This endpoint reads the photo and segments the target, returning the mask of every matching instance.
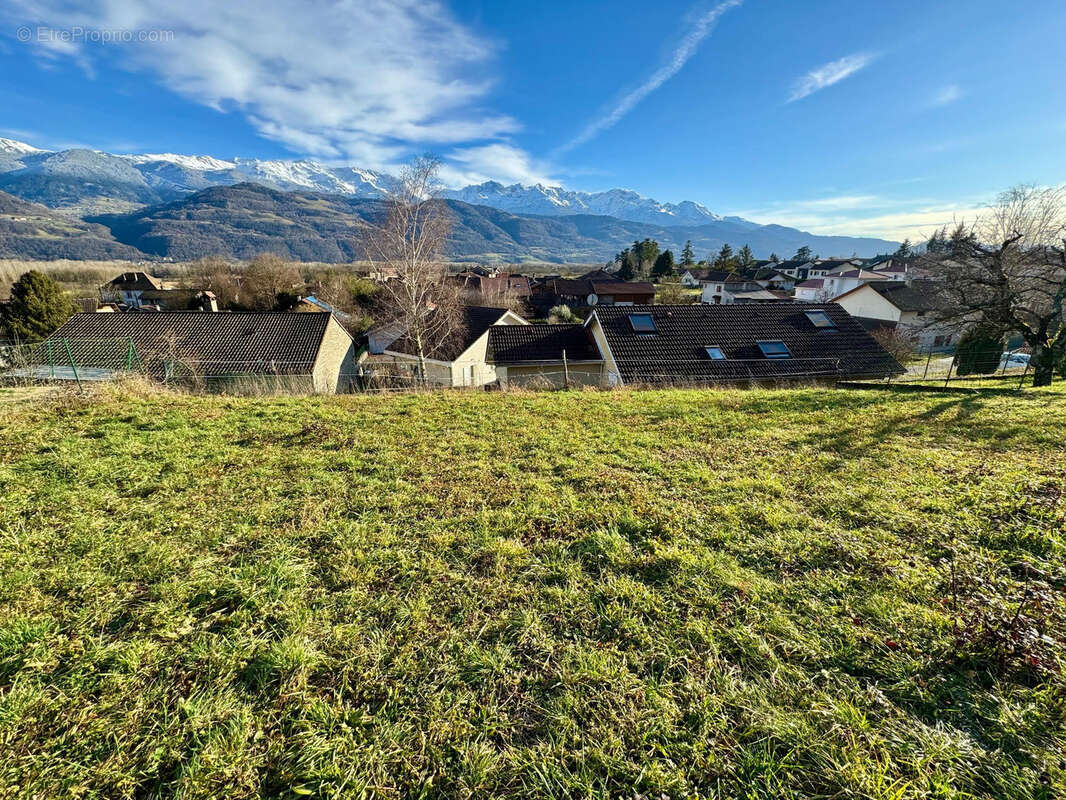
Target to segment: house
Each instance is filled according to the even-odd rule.
[[[655,291],[653,284],[645,282],[627,282],[613,279],[609,280],[559,279],[546,280],[533,287],[530,303],[540,314],[557,305],[567,305],[573,307],[584,307],[588,306],[645,304],[653,302]]]
[[[834,380],[842,378],[875,377],[901,373],[903,369],[860,324],[836,303],[809,308],[795,304],[770,303],[745,305],[661,305],[595,308],[586,323],[604,358],[604,374],[607,385],[654,383],[724,383],[793,380]]]
[[[796,281],[801,281],[809,278],[809,271],[815,263],[811,260],[807,259],[792,259],[783,262],[764,264],[758,264],[759,268],[766,267],[771,267],[779,272],[792,278]]]
[[[871,281],[902,280],[902,275],[880,273],[856,267],[838,267],[821,277],[809,279],[795,286],[795,299],[804,302],[825,302],[830,301],[855,288]]]
[[[432,385],[454,387],[487,385],[497,382],[496,367],[487,360],[490,327],[498,325],[529,325],[524,318],[507,309],[481,306],[468,306],[461,309],[462,319],[456,330],[439,340],[427,343],[424,348],[425,382]],[[417,344],[405,333],[385,347],[384,353],[409,376],[417,376],[420,363]]]
[[[791,276],[776,269],[768,267],[762,267],[751,272],[750,279],[765,288],[784,291],[789,291],[794,287],[796,280]]]
[[[165,310],[180,311],[189,310],[218,311],[217,302],[213,293],[193,288],[174,287],[143,271],[135,271],[121,274],[99,288],[100,301],[105,304],[113,304],[121,310],[137,310],[156,311]]]
[[[824,285],[826,281],[822,278],[809,278],[797,284],[794,288],[794,300],[801,302],[810,302],[815,303],[824,300],[825,296],[825,290]]]
[[[507,297],[520,298],[527,298],[531,292],[531,280],[526,276],[504,272],[490,272],[483,270],[469,270],[457,274],[448,276],[449,281],[468,291],[487,298],[503,298]]]
[[[698,288],[709,282],[721,282],[734,275],[730,271],[707,269],[688,269],[681,273],[680,280],[681,284],[688,288]]]
[[[123,273],[109,281],[99,288],[100,299],[104,302],[117,302],[133,308],[140,307],[143,293],[147,291],[158,292],[164,289],[163,281],[143,271],[135,271]]]
[[[701,302],[716,305],[720,304],[727,305],[738,303],[791,302],[792,298],[786,292],[779,292],[769,289],[754,281],[740,279],[735,275],[731,275],[728,280],[721,282],[709,282],[705,284],[701,297]]]
[[[869,327],[876,327],[876,321],[885,322],[884,327],[893,327],[902,333],[907,333],[920,348],[927,350],[948,349],[955,344],[955,331],[945,326],[930,324],[934,319],[933,313],[936,309],[936,285],[929,281],[893,281],[871,281],[854,288],[836,298],[836,302],[853,316],[864,320]]]
[[[502,308],[482,307],[463,308],[464,324],[442,341],[431,344],[426,359],[426,381],[433,386],[476,387],[488,385],[554,387],[589,385],[600,386],[603,381],[603,359],[588,330],[581,324],[559,324],[531,323],[515,313]],[[418,357],[414,344],[406,337],[402,337],[385,349],[385,355],[404,368],[407,375],[417,375]]]
[[[827,274],[836,270],[846,269],[850,269],[862,266],[864,260],[857,258],[851,259],[818,259],[809,266],[807,278],[816,278],[825,277]]]
[[[109,379],[135,368],[161,380],[201,383],[211,389],[227,391],[261,387],[265,380],[267,387],[326,393],[348,390],[357,370],[355,346],[351,336],[330,313],[238,313],[162,312],[130,314],[76,313],[36,349],[35,361],[38,365],[63,364],[62,358],[48,357],[46,353],[69,353],[66,363],[80,370],[79,378]]]
[[[589,331],[584,325],[550,324],[537,323],[525,325],[494,325],[489,330],[487,361],[494,365],[500,386],[504,388],[521,386],[562,388],[568,386],[599,386],[603,384],[603,359]]]

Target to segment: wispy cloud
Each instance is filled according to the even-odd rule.
[[[505,143],[493,143],[485,145],[455,149],[446,154],[446,161],[442,168],[441,179],[447,186],[458,187],[493,180],[531,184],[557,185],[559,181],[551,176],[551,171],[548,165],[539,162],[523,150]]]
[[[29,43],[47,64],[71,58],[88,71],[97,60],[155,75],[164,86],[189,100],[223,111],[243,114],[260,133],[302,155],[355,161],[365,166],[386,166],[414,151],[503,139],[520,127],[514,119],[484,108],[492,87],[489,75],[496,45],[462,24],[439,0],[370,0],[366,2],[308,3],[304,0],[261,0],[256,3],[219,3],[214,0],[93,0],[77,3],[66,0],[9,0],[0,11],[0,20],[62,29],[173,31],[169,40],[88,45],[68,42]]]
[[[616,124],[644,99],[680,71],[697,50],[705,38],[710,34],[718,20],[725,12],[741,4],[744,0],[726,0],[696,17],[692,23],[691,28],[683,37],[669,59],[665,62],[641,84],[627,93],[605,113],[589,124],[575,137],[557,149],[556,153],[563,153],[578,147]]]
[[[835,84],[854,74],[867,66],[877,58],[877,54],[866,52],[861,52],[849,55],[816,68],[807,73],[796,81],[788,98],[788,102],[794,102]]]
[[[928,105],[930,108],[945,106],[955,102],[963,97],[964,93],[960,86],[954,84],[949,84],[938,90],[929,100]]]

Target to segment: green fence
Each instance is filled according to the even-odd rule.
[[[40,343],[0,347],[0,381],[7,383],[32,383],[61,381],[84,382],[114,380],[131,374],[144,372],[144,364],[132,339],[128,337],[103,339],[83,339],[53,338]]]

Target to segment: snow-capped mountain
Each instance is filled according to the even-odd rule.
[[[350,166],[334,167],[312,160],[222,159],[205,155],[184,155],[168,153],[115,155],[86,149],[53,152],[11,139],[0,139],[0,187],[29,199],[56,206],[68,205],[82,199],[91,199],[101,186],[106,186],[106,196],[133,202],[170,201],[211,186],[252,182],[282,190],[302,190],[359,198],[381,198],[387,193],[394,178],[388,174]],[[676,204],[662,203],[623,188],[591,193],[555,186],[510,184],[491,181],[444,192],[445,197],[516,213],[555,216],[590,214],[667,226],[708,224],[723,219],[698,203],[687,201]],[[36,176],[55,175],[86,181],[84,198],[75,197],[78,188],[68,183],[60,193],[53,187],[43,187]]]
[[[26,143],[6,138],[0,138],[0,153],[5,154],[23,154],[47,152]]]
[[[702,224],[722,219],[701,205],[690,201],[674,204],[662,203],[642,196],[632,190],[616,189],[593,193],[570,190],[538,184],[527,186],[520,184],[505,185],[495,181],[489,181],[484,183],[444,192],[444,196],[473,204],[485,205],[515,213],[556,216],[578,214],[592,214],[618,217],[627,220],[667,225]]]

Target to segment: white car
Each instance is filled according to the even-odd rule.
[[[1031,357],[1030,354],[1018,352],[1006,352],[1002,354],[1000,362],[1000,368],[1015,367],[1023,367],[1029,365]]]

